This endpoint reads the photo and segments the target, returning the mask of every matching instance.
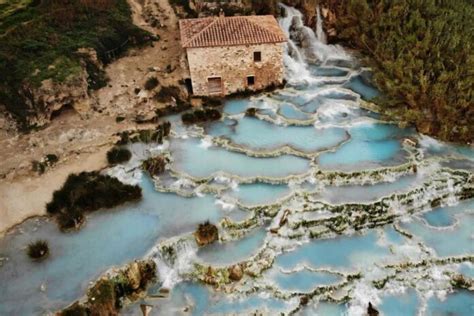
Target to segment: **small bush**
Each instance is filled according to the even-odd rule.
[[[46,205],[46,209],[49,214],[55,216],[59,227],[63,230],[67,230],[73,228],[78,228],[85,220],[84,213],[91,212],[104,208],[111,208],[122,204],[126,202],[139,200],[142,196],[141,187],[124,184],[117,179],[106,175],[102,175],[97,172],[83,172],[79,174],[72,174],[69,176],[61,189],[54,192],[52,201]]]
[[[43,259],[49,255],[49,247],[47,241],[43,240],[39,240],[37,241],[32,243],[28,245],[27,252],[28,256],[33,259],[35,260],[39,260]]]
[[[203,104],[204,106],[213,107],[217,107],[222,105],[222,99],[213,97],[204,97],[202,98]]]
[[[257,109],[252,107],[250,108],[248,108],[245,113],[246,116],[251,117],[255,117],[257,112]]]
[[[156,156],[158,157],[153,157],[146,160],[142,163],[142,169],[149,173],[152,176],[158,175],[164,172],[167,161],[166,160],[163,156]]]
[[[210,244],[219,239],[218,228],[213,224],[212,224],[208,221],[204,222],[206,223],[200,224],[199,225],[197,230],[195,233],[195,238],[198,245],[202,246]]]
[[[131,154],[130,150],[129,150],[125,148],[115,147],[113,148],[107,152],[107,159],[110,165],[111,164],[118,164],[128,162],[131,158],[132,154]]]
[[[173,98],[176,100],[180,100],[180,90],[178,87],[174,86],[163,86],[158,93],[155,94],[154,99],[159,102],[170,102]]]
[[[222,115],[218,110],[214,109],[209,109],[203,110],[199,109],[194,111],[195,112],[189,113],[184,113],[182,116],[182,120],[184,124],[190,124],[199,123],[218,120],[222,117]]]
[[[32,170],[38,173],[38,174],[42,174],[46,171],[48,167],[52,167],[53,166],[59,161],[59,157],[57,155],[53,154],[47,154],[41,161],[33,160],[32,163]]]
[[[145,83],[144,88],[149,91],[152,90],[158,86],[159,82],[157,78],[155,77],[149,77]]]

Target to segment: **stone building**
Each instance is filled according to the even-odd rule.
[[[187,54],[192,86],[193,94],[199,96],[228,95],[236,92],[248,90],[255,91],[263,89],[271,85],[279,85],[283,82],[284,68],[283,62],[284,46],[287,40],[276,19],[272,16],[244,16],[226,17],[222,15],[217,17],[180,20],[181,43]]]

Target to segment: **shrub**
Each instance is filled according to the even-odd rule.
[[[202,123],[203,122],[219,120],[222,116],[222,115],[218,110],[214,109],[210,108],[212,109],[207,109],[203,110],[199,109],[191,113],[190,112],[182,114],[182,120],[184,124]]]
[[[180,100],[180,90],[178,87],[174,86],[162,86],[159,92],[155,94],[154,99],[159,102],[170,102],[173,98],[176,100]]]
[[[204,106],[215,107],[217,107],[222,105],[222,99],[213,97],[204,97],[202,98],[203,104]]]
[[[257,109],[252,107],[251,107],[247,109],[245,113],[245,115],[251,117],[255,117],[256,113],[257,113]]]
[[[378,1],[360,0],[354,1],[332,0],[322,0],[322,4],[332,8],[338,18],[331,21],[329,27],[336,30],[337,40],[353,48],[360,50],[365,57],[363,62],[373,69],[373,82],[383,94],[377,101],[390,113],[404,121],[415,124],[419,131],[451,141],[472,142],[474,133],[473,80],[474,59],[472,53],[472,48],[474,41],[474,7],[471,0],[421,1],[400,1],[382,0]]]
[[[63,230],[67,230],[73,228],[78,228],[84,222],[84,218],[85,213],[95,211],[104,208],[111,208],[129,201],[138,201],[142,196],[141,187],[124,184],[115,178],[106,175],[102,175],[97,172],[83,172],[79,174],[70,174],[62,188],[53,193],[53,199],[46,205],[46,209],[49,214],[55,216],[59,227]]]
[[[74,77],[80,74],[83,69],[87,70],[89,89],[97,89],[104,86],[106,82],[104,71],[98,68],[95,63],[77,53],[79,48],[89,47],[96,50],[99,61],[106,64],[122,54],[127,48],[144,44],[150,42],[151,35],[133,24],[130,7],[126,0],[108,0],[94,1],[90,0],[72,1],[39,1],[20,1],[24,4],[19,11],[11,8],[9,2],[16,6],[18,1],[2,1],[0,12],[0,72],[2,76],[0,83],[0,101],[25,130],[31,128],[29,118],[42,108],[40,104],[28,105],[31,97],[29,88],[38,87],[44,79],[51,79],[55,82],[63,82],[70,76]],[[9,7],[3,9],[4,4]]]
[[[153,157],[146,160],[142,163],[142,169],[149,173],[152,176],[158,175],[164,172],[167,161],[166,160],[163,156],[156,156],[158,157]]]
[[[107,159],[109,164],[118,164],[122,163],[127,162],[131,159],[132,155],[129,149],[119,147],[115,147],[113,148],[107,152]]]
[[[29,244],[27,248],[27,253],[29,257],[35,260],[39,260],[43,259],[49,255],[49,247],[47,241],[43,240],[39,240]]]
[[[140,130],[124,131],[116,135],[120,136],[120,140],[115,144],[123,146],[130,143],[134,143],[141,142],[146,143],[155,142],[161,144],[163,140],[163,137],[167,137],[171,130],[171,124],[168,120],[160,124],[154,129],[146,129]]]
[[[32,170],[38,173],[39,174],[43,174],[46,170],[48,167],[52,167],[54,165],[59,161],[59,157],[57,155],[53,154],[47,154],[41,161],[33,160],[32,163]]]
[[[195,238],[197,243],[201,246],[206,245],[212,243],[217,240],[219,239],[218,231],[217,227],[209,222],[209,221],[204,222],[206,223],[200,224],[199,225],[197,230],[195,233]]]
[[[149,77],[145,83],[144,88],[149,91],[152,90],[158,86],[159,82],[157,78],[155,77]]]

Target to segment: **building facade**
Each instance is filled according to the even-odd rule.
[[[272,85],[279,85],[283,82],[284,72],[283,58],[286,41],[286,37],[273,16],[250,16],[228,17],[217,17],[180,20],[181,42],[186,52],[190,72],[193,94],[199,96],[223,96],[246,90],[254,91],[261,90]]]

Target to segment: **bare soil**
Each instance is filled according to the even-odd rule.
[[[127,55],[106,66],[106,72],[110,79],[108,86],[96,91],[91,97],[97,106],[85,115],[81,116],[72,110],[66,110],[53,120],[47,128],[24,135],[14,134],[5,130],[0,130],[0,207],[0,235],[10,227],[32,216],[45,214],[45,204],[52,198],[52,193],[61,186],[69,174],[84,171],[99,170],[107,166],[106,153],[116,140],[115,134],[120,131],[139,127],[133,120],[138,115],[148,116],[156,109],[168,105],[154,101],[152,96],[163,86],[179,85],[178,81],[186,76],[186,68],[185,58],[179,42],[178,20],[168,0],[129,0],[132,10],[134,23],[161,38],[151,46],[130,51]],[[59,162],[41,175],[32,170],[32,160],[41,160],[47,154],[59,155]],[[152,76],[156,76],[160,84],[154,91],[146,91],[143,87],[146,80]],[[125,116],[124,122],[116,123],[116,116]],[[150,17],[160,22],[150,23]]]

